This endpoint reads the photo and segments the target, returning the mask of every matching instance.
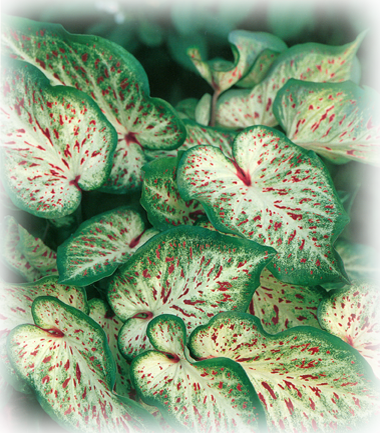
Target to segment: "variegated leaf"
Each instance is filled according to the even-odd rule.
[[[265,408],[270,431],[328,432],[361,426],[370,420],[379,409],[380,403],[379,383],[373,374],[368,364],[358,352],[338,338],[318,329],[310,327],[294,328],[272,336],[266,333],[262,328],[258,318],[246,314],[229,312],[220,314],[211,320],[209,324],[197,328],[190,338],[190,350],[198,358],[226,357],[238,362],[245,370]]]
[[[185,138],[185,130],[174,109],[166,102],[160,99],[150,97],[148,79],[140,63],[131,54],[115,43],[93,36],[69,34],[58,24],[42,23],[20,18],[8,17],[2,26],[2,34],[3,52],[10,56],[25,60],[40,68],[53,83],[75,87],[91,96],[117,131],[118,137],[118,144],[113,160],[111,175],[104,188],[110,192],[123,193],[132,188],[138,188],[141,184],[140,168],[145,163],[143,149],[172,149],[178,147]]]
[[[21,380],[18,375],[10,364],[8,356],[5,347],[6,338],[12,329],[19,325],[33,323],[32,313],[31,311],[33,300],[40,296],[53,296],[74,307],[88,313],[88,306],[86,300],[86,294],[83,289],[72,286],[64,286],[57,283],[57,277],[47,277],[40,280],[36,283],[22,284],[11,284],[3,282],[0,283],[0,368],[4,373],[8,382],[17,390],[24,393],[31,393],[30,387]]]
[[[89,301],[89,316],[99,324],[105,332],[107,339],[108,345],[111,351],[114,360],[116,364],[115,383],[113,390],[116,394],[129,397],[132,389],[130,374],[130,367],[126,360],[122,356],[118,348],[117,338],[120,329],[123,323],[115,314],[110,307],[104,301],[94,298]]]
[[[4,408],[4,407],[8,402],[11,397],[13,389],[10,384],[6,382],[2,376],[0,376],[0,410],[1,412]],[[0,428],[1,426],[1,421],[0,423]]]
[[[236,84],[236,86],[244,88],[249,88],[251,89],[262,81],[265,77],[274,62],[279,56],[282,53],[280,52],[269,49],[265,49],[260,53],[247,74],[240,80]]]
[[[195,121],[200,124],[203,125],[209,125],[211,112],[212,98],[211,94],[205,93],[199,101],[195,109]]]
[[[244,239],[235,239],[197,227],[182,226],[167,231],[156,236],[139,249],[131,258],[115,275],[109,287],[108,298],[113,310],[125,323],[119,334],[119,348],[128,360],[142,351],[151,348],[146,336],[147,325],[155,317],[165,313],[177,315],[184,320],[188,331],[203,323],[218,312],[230,310],[246,311],[254,291],[258,285],[260,272],[273,256],[273,248],[260,246]]]
[[[290,139],[299,146],[313,150],[330,161],[336,163],[344,163],[353,160],[378,166],[380,165],[380,95],[372,89],[360,87],[351,82],[335,83],[310,83],[292,79],[287,82],[277,94],[273,107],[274,115]]]
[[[260,244],[274,247],[278,253],[268,267],[274,276],[282,281],[300,285],[315,285],[330,281],[345,281],[344,270],[339,257],[333,248],[334,242],[344,226],[349,220],[340,202],[328,172],[317,156],[312,152],[308,152],[292,143],[280,131],[264,126],[255,126],[244,130],[236,137],[233,146],[234,159],[226,158],[220,150],[210,146],[197,147],[189,150],[182,156],[177,169],[177,183],[180,193],[184,200],[196,199],[202,203],[213,226],[220,231],[239,234]]]
[[[1,258],[6,265],[15,272],[22,276],[26,281],[31,282],[35,281],[45,276],[58,274],[56,259],[56,253],[44,244],[41,239],[34,237],[25,229],[11,216],[7,216],[4,220],[2,238]]]
[[[133,360],[131,367],[132,376],[137,390],[145,402],[156,405],[166,417],[168,422],[181,431],[192,432],[225,433],[244,433],[261,431],[265,417],[258,397],[242,368],[237,364],[228,359],[215,359],[198,362],[192,362],[185,345],[186,341],[186,328],[183,321],[179,318],[171,315],[163,315],[150,322],[147,331],[152,344],[159,351],[149,351],[140,355]]]
[[[260,276],[260,285],[255,292],[247,312],[259,318],[264,330],[270,334],[274,334],[298,326],[311,326],[321,329],[317,317],[317,311],[320,301],[326,296],[326,292],[322,288],[318,287],[297,286],[284,283],[275,278],[266,268]]]
[[[20,208],[37,216],[48,218],[59,218],[70,214],[79,206],[82,190],[91,190],[99,188],[107,178],[110,172],[113,154],[117,139],[116,132],[90,97],[76,89],[62,86],[51,87],[48,79],[36,68],[24,62],[8,61],[9,65],[3,66],[1,123],[2,159],[1,167],[4,185],[13,202]]]
[[[380,294],[379,287],[373,284],[363,282],[355,281],[351,286],[347,286],[340,290],[331,292],[328,298],[322,301],[318,310],[318,317],[322,327],[332,334],[340,338],[359,351],[364,358],[368,361],[377,377],[380,378],[380,315],[379,311],[380,299]]]
[[[338,82],[350,79],[355,55],[364,36],[362,32],[353,43],[340,46],[330,46],[313,43],[300,44],[292,47],[282,53],[273,64],[265,79],[252,89],[231,90],[222,95],[218,102],[216,117],[216,124],[232,128],[242,128],[258,124],[270,126],[274,126],[278,123],[273,113],[273,103],[278,91],[289,79],[293,78],[305,81],[322,82]]]
[[[180,225],[194,225],[198,218],[206,215],[203,206],[196,200],[184,201],[181,197],[177,188],[176,173],[177,158],[169,157],[165,157],[153,161],[143,167],[144,176],[141,200],[141,204],[148,213],[148,219],[155,228],[162,231]]]
[[[32,313],[36,325],[22,325],[14,329],[8,337],[8,350],[11,361],[18,374],[23,377],[34,390],[42,407],[60,424],[73,431],[84,432],[100,431],[105,433],[130,431],[143,432],[151,431],[144,427],[139,416],[145,411],[138,404],[128,399],[121,400],[112,393],[115,377],[115,365],[103,330],[97,323],[79,310],[69,306],[52,297],[39,297],[33,302]]]
[[[85,221],[70,238],[58,247],[57,256],[58,269],[61,283],[69,283],[82,286],[88,285],[112,274],[120,264],[124,263],[140,246],[157,233],[155,229],[146,229],[144,222],[140,214],[136,211],[127,207],[121,207],[95,216]]]
[[[200,145],[211,145],[219,148],[224,154],[228,156],[232,155],[232,150],[231,146],[233,141],[236,136],[236,133],[232,131],[226,131],[219,128],[209,127],[198,123],[187,118],[184,122],[186,129],[187,137],[184,143],[177,149],[173,151],[146,151],[145,154],[149,161],[158,158],[162,158],[167,156],[176,157],[180,151],[184,151],[192,147]]]
[[[230,33],[228,38],[235,60],[231,62],[220,59],[215,59],[208,61],[204,60],[199,50],[195,47],[190,48],[187,52],[194,65],[198,70],[201,75],[211,86],[214,90],[219,93],[223,92],[231,87],[243,77],[245,76],[253,64],[259,53],[265,49],[270,48],[279,52],[284,51],[287,47],[285,43],[278,37],[268,33],[260,32],[251,32],[243,30],[235,30]]]

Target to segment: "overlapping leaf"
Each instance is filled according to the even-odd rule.
[[[47,218],[58,218],[71,214],[79,205],[81,198],[81,190],[91,190],[99,188],[106,180],[110,172],[117,137],[114,129],[91,98],[76,89],[62,86],[50,86],[49,81],[38,69],[26,63],[17,61],[9,62],[9,65],[3,67],[1,114],[2,159],[1,172],[5,189],[17,206],[35,215]]]
[[[296,286],[284,283],[275,278],[266,268],[260,276],[260,285],[255,292],[247,312],[259,318],[264,330],[270,334],[274,334],[298,326],[311,326],[321,329],[317,317],[317,310],[320,302],[326,295],[325,291],[319,287]]]
[[[307,83],[297,80],[289,80],[283,88],[278,92],[273,107],[275,117],[285,131],[289,139],[301,146],[314,151],[335,163],[343,163],[353,160],[378,166],[380,162],[380,95],[372,89],[360,87],[351,82],[337,83]]]
[[[148,218],[152,225],[159,230],[165,230],[180,225],[194,225],[198,218],[205,215],[204,207],[196,200],[184,201],[181,197],[177,188],[176,173],[177,158],[169,157],[156,159],[143,167],[144,176],[141,199],[141,204],[146,210],[148,214]]]
[[[56,253],[44,244],[41,239],[34,237],[25,229],[12,217],[8,216],[4,221],[1,254],[2,260],[6,263],[8,267],[23,277],[29,282],[35,281],[45,276],[58,274],[56,259]]]
[[[342,289],[332,292],[329,297],[321,302],[318,311],[318,317],[322,327],[332,334],[337,336],[359,351],[364,358],[368,361],[377,377],[380,378],[380,315],[379,311],[380,297],[379,288],[373,284],[356,281],[352,286],[347,286]]]
[[[12,331],[8,339],[8,352],[14,367],[19,375],[23,377],[35,391],[42,406],[57,422],[73,431],[86,432],[123,432],[128,431],[145,432],[150,430],[144,427],[140,418],[145,411],[136,403],[127,399],[121,400],[112,394],[115,377],[115,366],[104,332],[96,322],[80,311],[52,297],[39,297],[33,302],[32,313],[36,325],[21,325]],[[145,416],[150,416],[146,411]]]
[[[213,433],[218,432],[240,433],[259,432],[265,417],[260,403],[254,390],[243,369],[237,364],[228,359],[215,359],[198,362],[192,362],[187,353],[186,342],[186,327],[180,318],[170,315],[163,315],[150,322],[147,331],[152,344],[159,351],[149,351],[140,355],[133,360],[131,368],[133,380],[139,393],[147,403],[156,405],[166,415],[168,422],[175,426],[182,427],[180,431],[205,432]]]
[[[0,368],[5,375],[8,382],[16,389],[24,393],[30,393],[30,388],[21,380],[10,364],[5,347],[6,338],[12,329],[21,324],[29,324],[33,322],[32,314],[31,310],[33,301],[40,296],[53,296],[74,307],[88,313],[88,306],[86,300],[86,295],[83,289],[72,286],[65,286],[57,283],[57,277],[45,277],[36,283],[22,284],[13,284],[2,282],[0,284]]]
[[[211,320],[209,324],[196,329],[190,338],[190,349],[195,356],[202,359],[216,357],[226,357],[238,362],[244,368],[265,408],[270,430],[275,431],[331,432],[333,430],[358,427],[369,421],[379,408],[379,384],[368,364],[358,352],[339,339],[323,331],[310,327],[296,328],[271,336],[262,329],[258,318],[246,314],[229,312],[220,314]]]
[[[228,38],[234,57],[234,61],[232,62],[221,59],[215,59],[208,61],[204,60],[199,50],[195,47],[189,48],[187,52],[194,65],[198,70],[201,75],[212,87],[216,92],[220,93],[228,89],[245,76],[253,64],[259,53],[268,48],[278,52],[284,51],[287,47],[285,43],[279,38],[271,34],[262,32],[251,32],[243,30],[235,30],[230,33]]]
[[[239,128],[260,124],[270,126],[274,126],[278,123],[272,110],[274,100],[279,89],[291,78],[305,81],[322,82],[338,82],[350,79],[356,51],[357,51],[364,34],[360,34],[353,43],[340,46],[330,46],[313,43],[308,43],[294,46],[281,54],[273,64],[265,79],[252,89],[231,90],[223,94],[217,103],[216,124],[222,125],[226,127]]]
[[[116,364],[115,383],[113,390],[116,394],[129,397],[132,388],[130,376],[130,368],[128,363],[122,356],[118,348],[117,339],[119,331],[123,323],[115,314],[109,306],[104,301],[94,298],[89,301],[89,316],[97,322],[105,332],[107,338],[107,342],[112,354],[114,360]]]
[[[178,147],[185,138],[185,130],[174,109],[165,101],[150,97],[148,79],[141,65],[132,55],[117,44],[95,36],[77,35],[68,33],[59,25],[47,23],[40,23],[20,18],[8,17],[2,26],[3,53],[25,60],[39,67],[53,83],[75,87],[91,96],[96,102],[118,133],[118,144],[113,160],[113,165],[110,177],[104,189],[111,192],[122,193],[141,185],[141,177],[140,168],[145,162],[143,149],[172,149]]]
[[[333,247],[334,242],[348,220],[347,216],[338,198],[329,174],[317,156],[293,144],[281,133],[271,128],[262,126],[244,129],[236,138],[233,144],[233,159],[227,158],[216,148],[209,146],[198,147],[187,151],[180,160],[177,171],[177,183],[180,193],[184,200],[196,199],[202,203],[211,222],[217,230],[242,235],[263,245],[272,246],[278,253],[269,266],[270,271],[280,280],[300,285],[314,285],[330,281],[345,281],[345,276],[341,261]]]
[[[140,246],[157,233],[155,229],[146,229],[143,219],[139,213],[127,207],[120,207],[93,217],[83,223],[72,236],[59,246],[57,262],[61,282],[70,283],[84,286],[110,275],[136,251]]]
[[[139,249],[114,277],[109,287],[108,298],[113,310],[125,323],[119,334],[119,347],[125,357],[129,358],[151,347],[146,335],[147,325],[154,317],[163,314],[173,314],[182,318],[189,332],[219,312],[230,310],[246,311],[255,289],[258,285],[260,272],[273,256],[273,249],[260,246],[244,239],[235,239],[197,227],[182,226],[167,231],[156,236]]]

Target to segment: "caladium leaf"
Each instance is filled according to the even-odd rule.
[[[272,275],[269,270],[264,269],[260,277],[260,285],[255,292],[247,312],[259,318],[264,330],[271,335],[298,326],[311,326],[321,329],[317,317],[317,311],[320,301],[326,296],[326,292],[320,287],[296,286],[281,282]]]
[[[113,310],[125,323],[119,334],[119,346],[123,355],[128,359],[151,347],[146,336],[146,329],[149,322],[156,316],[167,313],[176,315],[184,320],[188,331],[203,323],[219,312],[229,310],[246,311],[254,291],[259,283],[259,274],[272,257],[274,250],[243,239],[236,239],[197,227],[181,226],[162,233],[156,236],[139,249],[115,275],[109,286],[108,298]]]
[[[274,62],[279,56],[282,53],[269,49],[265,49],[259,54],[248,73],[240,80],[236,84],[236,86],[244,88],[249,88],[251,89],[258,84],[264,79],[271,67]]]
[[[7,216],[4,220],[1,254],[2,259],[10,269],[24,277],[26,281],[31,282],[38,280],[44,276],[53,275],[58,275],[56,259],[56,253],[44,244],[41,239],[34,237],[25,229],[11,216]]]
[[[313,150],[330,161],[336,163],[344,163],[350,160],[376,165],[380,165],[380,95],[370,88],[362,88],[349,81],[341,83],[311,83],[292,79],[287,82],[277,94],[273,107],[275,117],[285,131],[288,138],[298,145]]]
[[[116,364],[115,383],[113,390],[116,394],[129,397],[132,389],[130,374],[130,368],[128,363],[122,356],[118,348],[117,337],[120,329],[123,323],[115,314],[110,307],[110,306],[100,299],[94,298],[89,301],[89,316],[99,324],[105,332],[107,338],[107,342],[112,354],[114,360]]]
[[[224,154],[229,156],[232,155],[232,151],[231,146],[233,141],[237,134],[232,131],[228,131],[218,128],[210,127],[200,124],[193,120],[187,119],[184,122],[186,128],[187,136],[185,142],[177,149],[173,151],[147,151],[145,154],[149,160],[166,157],[167,156],[176,157],[180,151],[184,151],[192,147],[200,145],[211,145],[219,148]]]
[[[275,277],[285,282],[301,285],[315,285],[330,281],[346,281],[344,270],[339,257],[333,248],[334,242],[344,226],[349,220],[339,200],[328,172],[317,156],[312,152],[308,152],[292,143],[280,131],[264,126],[256,126],[243,130],[236,138],[233,144],[233,159],[225,157],[220,150],[210,146],[197,147],[186,151],[179,163],[177,171],[177,183],[180,193],[184,200],[196,199],[202,203],[209,219],[216,229],[229,233],[236,233],[261,244],[274,247],[278,253],[268,267]]]
[[[132,188],[138,188],[141,184],[140,168],[144,164],[143,149],[172,149],[178,147],[185,138],[185,130],[181,121],[170,104],[160,99],[150,97],[148,79],[140,63],[131,54],[115,43],[95,36],[69,34],[58,24],[42,23],[20,18],[8,17],[2,26],[2,34],[3,52],[7,55],[28,61],[41,69],[53,84],[61,84],[78,88],[92,97],[116,130],[118,135],[118,144],[113,160],[111,175],[104,188],[110,192],[123,193]]]
[[[28,284],[13,284],[2,282],[0,284],[0,367],[6,375],[7,381],[17,390],[24,393],[31,393],[30,387],[21,380],[18,375],[10,364],[8,356],[5,347],[6,338],[12,329],[19,325],[24,324],[33,323],[32,313],[31,311],[33,300],[40,296],[53,296],[60,299],[67,304],[88,313],[88,306],[86,300],[86,294],[83,289],[72,286],[64,286],[57,283],[57,277],[45,277],[37,282]]]
[[[277,92],[289,79],[293,78],[304,81],[323,82],[338,82],[350,79],[352,67],[354,63],[355,54],[364,36],[363,32],[352,43],[341,46],[330,46],[313,43],[300,44],[292,47],[282,53],[273,64],[265,79],[252,89],[229,90],[220,97],[217,105],[216,124],[232,128],[242,128],[259,124],[270,126],[274,126],[278,123],[273,113],[273,103]]]
[[[141,204],[148,213],[148,219],[155,228],[162,231],[180,225],[194,225],[199,217],[205,216],[205,212],[202,205],[196,200],[184,201],[181,197],[177,188],[176,173],[177,158],[169,157],[156,159],[143,167],[144,176],[141,199]]]
[[[376,376],[380,379],[380,316],[379,311],[380,295],[379,288],[372,284],[363,282],[355,281],[352,285],[331,293],[328,298],[322,301],[318,310],[318,318],[322,327],[332,334],[340,338],[359,351],[371,366]]]
[[[194,98],[188,98],[179,102],[175,107],[181,119],[190,119],[195,120],[195,110],[198,103],[198,99]]]
[[[130,431],[145,432],[150,429],[144,428],[139,414],[145,412],[138,404],[128,399],[119,399],[112,393],[115,377],[115,364],[108,346],[105,333],[97,323],[79,310],[69,306],[52,297],[39,297],[33,302],[32,313],[36,325],[22,325],[14,329],[8,337],[8,352],[12,363],[18,374],[26,380],[35,391],[41,405],[48,414],[60,424],[73,431],[84,432],[121,432]]]
[[[195,109],[195,118],[194,120],[198,123],[202,125],[209,125],[211,113],[212,97],[210,94],[206,93],[202,97],[199,101]]]
[[[95,216],[85,221],[71,237],[58,247],[57,256],[58,269],[61,283],[69,283],[82,286],[88,285],[112,274],[120,264],[124,263],[140,246],[157,233],[154,229],[146,229],[143,219],[137,211],[124,206]]]
[[[2,376],[0,376],[0,412],[8,402],[11,397],[13,389],[10,384],[6,382]]]
[[[186,342],[186,327],[180,318],[170,315],[163,315],[156,318],[149,324],[147,332],[156,351],[149,351],[140,355],[133,360],[131,367],[132,377],[136,387],[143,400],[158,407],[166,417],[168,422],[182,431],[202,432],[226,432],[233,433],[261,431],[265,417],[259,400],[243,369],[237,364],[228,359],[221,358],[197,362],[192,362],[187,353]]]
[[[378,382],[368,364],[358,352],[338,338],[318,329],[310,327],[294,328],[272,336],[263,331],[258,318],[246,314],[229,312],[220,314],[212,319],[209,324],[197,328],[190,337],[190,349],[197,358],[227,357],[237,362],[244,368],[265,408],[269,430],[276,431],[330,432],[337,429],[358,427],[373,416],[379,408],[379,399]]]
[[[111,169],[112,157],[117,141],[116,132],[90,97],[76,89],[62,86],[51,87],[48,79],[36,68],[26,63],[17,61],[9,62],[9,66],[3,66],[1,125],[2,141],[2,161],[1,166],[4,186],[12,200],[18,207],[37,216],[48,218],[58,218],[71,214],[79,205],[81,198],[81,190],[90,190],[99,188],[107,178]]]
[[[284,51],[287,47],[285,43],[278,37],[268,33],[260,32],[251,32],[243,30],[235,30],[230,33],[228,38],[234,57],[234,61],[232,62],[221,59],[215,59],[208,61],[204,60],[200,52],[196,47],[192,47],[187,50],[188,55],[201,75],[212,87],[216,92],[220,93],[230,88],[245,75],[246,75],[259,53],[265,49],[270,48],[279,52]]]

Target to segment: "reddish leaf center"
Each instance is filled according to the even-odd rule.
[[[136,318],[148,320],[152,319],[154,316],[154,314],[152,312],[148,311],[146,312],[140,312],[134,315],[132,318]]]
[[[80,177],[80,175],[77,175],[73,181],[72,179],[69,183],[69,185],[74,185],[79,191],[80,189],[79,184],[78,184]]]
[[[131,242],[129,244],[129,248],[133,248],[137,246],[139,243],[143,234],[144,234],[145,230],[142,233],[135,238],[131,240]]]
[[[125,139],[128,145],[132,143],[138,144],[141,148],[142,147],[140,143],[137,139],[136,137],[137,133],[131,132],[127,132],[129,133],[125,135]]]
[[[172,363],[178,363],[180,360],[179,356],[175,354],[166,352],[165,354],[167,358],[171,360],[172,361],[174,362]]]
[[[247,170],[246,172],[233,160],[231,160],[236,170],[237,177],[247,186],[253,185],[252,184],[251,177],[249,172]]]
[[[39,328],[42,329],[50,334],[55,337],[61,338],[65,335],[61,330],[53,328],[49,329],[47,329]]]

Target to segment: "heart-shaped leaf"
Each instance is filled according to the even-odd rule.
[[[108,298],[113,310],[125,323],[119,334],[119,346],[123,355],[129,359],[139,353],[151,347],[145,333],[148,323],[156,316],[167,313],[181,317],[185,322],[187,330],[190,331],[221,311],[231,310],[246,311],[254,291],[259,283],[259,274],[273,256],[273,249],[260,246],[244,239],[237,239],[197,227],[181,226],[159,234],[153,238],[137,251],[131,258],[115,275],[109,287]]]
[[[53,83],[75,87],[91,96],[117,131],[118,137],[118,144],[113,160],[111,175],[104,188],[109,192],[123,193],[132,188],[138,188],[141,184],[141,166],[145,163],[143,149],[172,149],[178,147],[185,138],[185,129],[174,109],[166,102],[160,99],[150,97],[148,79],[140,63],[128,52],[119,45],[99,37],[69,34],[59,24],[41,23],[21,18],[7,17],[2,26],[2,34],[3,52],[10,56],[25,60],[40,68]]]
[[[349,81],[342,83],[310,83],[292,79],[278,92],[273,106],[273,111],[277,120],[285,131],[289,139],[300,146],[313,150],[327,159],[335,163],[344,163],[350,160],[376,165],[380,165],[380,95],[370,88],[362,88]]]
[[[272,111],[273,102],[279,89],[291,78],[305,81],[322,82],[338,82],[350,79],[355,55],[364,36],[362,32],[353,43],[340,46],[330,46],[313,43],[300,44],[292,47],[282,53],[273,64],[265,79],[252,89],[231,90],[222,95],[217,104],[216,124],[232,128],[240,128],[260,124],[274,127],[278,123]]]
[[[183,321],[179,318],[171,315],[163,315],[150,322],[147,332],[152,344],[159,351],[149,351],[140,355],[134,359],[131,366],[132,378],[142,399],[149,404],[153,404],[161,410],[168,422],[181,431],[204,432],[222,432],[237,433],[260,432],[265,418],[260,402],[250,382],[241,367],[236,363],[224,358],[193,362],[187,354],[186,341],[186,328]]]
[[[70,238],[58,247],[57,256],[58,269],[61,283],[69,283],[81,286],[88,285],[112,274],[120,264],[124,263],[140,246],[157,233],[154,229],[146,229],[144,222],[140,214],[134,210],[124,206],[95,216],[85,221]]]
[[[268,267],[275,277],[285,282],[301,285],[314,285],[330,281],[345,281],[344,270],[339,257],[333,249],[334,242],[348,220],[347,216],[339,200],[328,172],[317,156],[295,145],[277,130],[261,125],[243,130],[236,138],[233,144],[233,159],[226,158],[220,150],[210,146],[197,147],[186,151],[179,163],[177,171],[177,183],[180,193],[184,200],[196,199],[202,203],[211,222],[218,230],[230,233],[236,233],[261,244],[274,247],[278,253]]]
[[[262,329],[258,318],[247,314],[227,312],[214,317],[209,324],[197,328],[190,337],[190,349],[195,356],[202,359],[216,357],[226,357],[238,362],[245,370],[265,408],[269,425],[272,431],[330,432],[339,429],[355,428],[370,420],[379,408],[379,384],[368,364],[359,353],[350,346],[339,339],[321,330],[310,327],[299,327],[271,336]]]
[[[71,214],[79,205],[81,198],[81,190],[91,190],[99,188],[107,178],[111,169],[112,157],[116,144],[117,137],[114,129],[91,98],[77,89],[60,86],[52,87],[46,77],[36,68],[26,63],[17,61],[9,62],[9,66],[3,66],[2,99],[1,106],[2,160],[1,167],[5,188],[12,200],[18,207],[35,215],[47,218],[58,218]]]
[[[7,216],[4,220],[1,254],[2,259],[8,267],[25,278],[26,281],[31,282],[38,280],[44,276],[53,275],[58,275],[56,259],[56,253],[44,244],[41,239],[34,237],[25,229],[11,216]]]
[[[117,339],[119,331],[123,323],[115,314],[110,307],[110,306],[100,299],[94,298],[89,301],[89,316],[97,322],[105,332],[107,339],[108,345],[111,351],[114,360],[116,364],[115,383],[113,390],[116,394],[129,397],[132,387],[130,376],[130,368],[128,363],[122,356],[118,348]]]
[[[104,332],[96,322],[80,311],[63,303],[55,298],[47,297],[39,297],[33,302],[32,313],[36,325],[22,325],[14,329],[8,337],[8,350],[11,361],[18,374],[26,380],[36,393],[41,405],[48,414],[60,424],[69,429],[80,432],[121,432],[130,431],[147,432],[140,419],[140,414],[145,412],[138,404],[128,399],[119,399],[112,393],[115,377],[115,365]]]
[[[260,285],[256,290],[253,296],[248,312],[258,317],[265,331],[270,334],[274,334],[298,326],[311,326],[320,328],[317,316],[317,311],[320,301],[326,296],[326,292],[322,288],[318,287],[297,286],[284,283],[275,278],[266,268],[260,276]]]
[[[345,287],[337,291],[331,292],[327,298],[321,302],[318,311],[318,318],[322,327],[332,334],[340,338],[359,351],[364,358],[368,361],[377,377],[380,378],[380,316],[379,312],[380,296],[379,288],[372,284],[356,281],[353,285]]]
[[[17,325],[34,323],[31,310],[33,301],[40,296],[53,296],[74,307],[88,313],[88,306],[86,300],[86,294],[84,289],[72,286],[65,286],[57,283],[57,277],[47,277],[40,280],[36,283],[26,284],[11,284],[3,282],[0,283],[0,368],[5,376],[7,381],[17,390],[24,393],[31,393],[30,387],[21,379],[10,364],[8,356],[5,349],[6,337]]]
[[[180,195],[177,187],[176,176],[176,172],[177,158],[169,157],[154,160],[143,167],[144,176],[141,200],[141,204],[148,213],[148,219],[155,228],[159,230],[166,230],[179,225],[194,225],[199,217],[205,216],[205,212],[202,205],[196,200],[184,201]]]

